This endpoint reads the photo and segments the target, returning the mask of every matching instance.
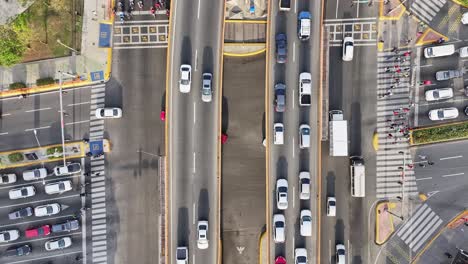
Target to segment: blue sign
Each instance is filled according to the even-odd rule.
[[[104,72],[102,71],[94,71],[96,72],[91,72],[90,75],[92,81],[95,81],[104,80]]]
[[[99,32],[99,47],[106,48],[112,47],[111,46],[111,35],[112,25],[110,24],[104,23],[100,23]]]
[[[100,140],[96,141],[90,141],[89,143],[90,151],[93,156],[96,155],[102,154],[104,152],[103,147],[103,140]]]

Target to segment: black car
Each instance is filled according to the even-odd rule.
[[[17,247],[13,247],[6,250],[4,254],[5,257],[22,256],[24,256],[29,255],[31,251],[31,247],[28,245],[24,245]]]
[[[23,218],[28,217],[33,215],[33,211],[32,207],[27,207],[25,208],[24,208],[11,212],[8,216],[10,220],[22,219]]]
[[[68,232],[79,229],[80,225],[78,220],[69,220],[65,222],[52,225],[52,231],[53,233],[62,232]]]

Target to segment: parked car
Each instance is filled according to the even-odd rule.
[[[273,229],[274,235],[274,242],[277,243],[284,243],[285,241],[285,218],[283,214],[275,214],[273,217],[273,221],[274,231]]]
[[[307,256],[307,252],[305,248],[296,248],[295,251],[295,264],[307,264],[308,260]]]
[[[286,210],[288,206],[288,183],[286,179],[278,179],[277,182],[276,186],[277,202],[277,208],[281,210]]]
[[[0,185],[3,185],[8,184],[15,183],[17,179],[16,174],[12,173],[7,173],[9,174],[1,174],[0,177]]]
[[[182,64],[180,68],[180,72],[179,89],[181,93],[189,93],[191,89],[191,65],[186,64]]]
[[[80,226],[79,221],[75,219],[76,220],[68,220],[68,221],[52,225],[51,231],[53,232],[51,233],[68,232],[80,229]]]
[[[353,37],[345,37],[343,40],[343,49],[342,60],[345,61],[350,61],[353,59],[354,47],[354,41]]]
[[[45,225],[35,228],[27,229],[25,232],[26,239],[27,238],[33,238],[43,236],[48,236],[51,232],[50,226],[49,225]]]
[[[345,250],[345,246],[342,244],[337,244],[336,247],[336,258],[335,263],[338,264],[345,264],[345,259],[346,255]]]
[[[198,236],[197,245],[199,249],[206,249],[209,247],[208,234],[208,221],[198,221]]]
[[[300,191],[299,196],[301,200],[306,200],[310,199],[310,173],[304,171],[299,173],[299,187]]]
[[[275,39],[276,41],[276,59],[277,63],[286,63],[287,59],[287,38],[286,34],[282,33],[278,33],[280,34],[277,34]]]
[[[15,229],[10,229],[12,230],[8,230],[0,231],[0,242],[9,242],[17,240],[20,236],[19,230]]]
[[[458,117],[459,113],[458,109],[454,107],[450,107],[448,108],[443,108],[430,110],[428,115],[430,120],[435,121],[439,121],[443,120],[454,119]]]
[[[7,249],[3,255],[5,257],[24,256],[29,255],[31,251],[31,247],[28,245],[24,245],[20,246],[15,246]]]
[[[9,198],[13,200],[14,199],[26,198],[31,197],[35,195],[36,191],[34,186],[23,186],[23,187],[12,189],[9,192]]]
[[[461,19],[461,23],[465,25],[467,25],[468,23],[468,12],[467,12],[463,14]]]
[[[68,175],[81,172],[81,164],[79,163],[70,163],[64,166],[62,165],[56,166],[53,170],[55,175],[57,176],[61,176]]]
[[[425,97],[426,101],[435,101],[449,99],[453,97],[453,89],[451,88],[440,88],[436,89],[428,90],[425,92]]]
[[[36,168],[38,169],[28,170],[23,172],[23,179],[26,181],[31,181],[36,180],[43,179],[47,177],[47,170],[44,168]]]
[[[63,180],[65,181],[60,181],[46,184],[45,187],[45,192],[50,195],[53,194],[59,194],[72,190],[72,182],[69,180]]]
[[[56,203],[50,203],[52,204],[41,205],[34,208],[34,212],[36,217],[48,216],[57,214],[61,211],[61,207],[60,204]]]
[[[9,214],[8,216],[10,220],[15,220],[20,219],[34,215],[33,214],[33,208],[31,207],[26,207],[17,210],[10,213]]]
[[[443,70],[445,71],[440,71],[436,72],[436,80],[439,81],[450,80],[448,79],[458,78],[463,76],[463,73],[459,70]]]
[[[95,114],[96,118],[100,119],[115,118],[121,118],[122,116],[122,112],[121,108],[113,107],[108,107],[104,108],[98,108],[95,110]]]
[[[202,101],[205,102],[211,102],[212,100],[212,74],[210,73],[203,73],[202,80]]]
[[[465,107],[464,111],[465,115],[467,115],[468,117],[468,106],[466,107]]]
[[[459,50],[459,56],[460,58],[464,58],[468,57],[468,46],[464,47],[461,47]]]
[[[275,111],[278,112],[283,112],[285,111],[285,107],[286,97],[285,99],[286,93],[286,88],[285,84],[281,83],[277,83],[275,86]]]
[[[45,244],[45,249],[48,251],[56,250],[61,249],[67,248],[71,246],[72,245],[72,241],[70,237],[63,237],[61,238],[55,239],[47,241]]]
[[[311,236],[312,234],[312,215],[310,210],[305,209],[300,211],[300,232],[301,236]]]
[[[327,216],[336,216],[336,198],[334,197],[327,197]]]

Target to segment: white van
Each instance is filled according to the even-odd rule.
[[[274,126],[274,144],[277,145],[283,145],[284,143],[284,125],[281,123],[275,123]]]
[[[350,161],[351,165],[350,164],[351,190],[351,196],[354,197],[365,197],[365,168],[364,163],[362,158],[356,157],[351,157]]]
[[[425,58],[432,58],[436,57],[449,56],[455,53],[455,47],[452,43],[451,45],[446,45],[430,47],[424,49],[424,54]]]

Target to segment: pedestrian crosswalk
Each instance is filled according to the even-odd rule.
[[[410,52],[406,50],[401,50],[397,53],[393,52],[380,52],[378,55],[377,98],[377,128],[376,135],[378,142],[379,148],[377,152],[376,177],[376,194],[377,198],[400,198],[418,194],[417,189],[412,162],[409,150],[409,115],[412,110],[412,104],[410,100],[411,73],[412,69],[410,59]]]
[[[443,221],[426,203],[419,206],[411,217],[397,232],[397,236],[401,238],[413,251],[413,252],[417,252],[424,244],[438,229],[442,225]]]
[[[105,169],[105,164],[104,155],[97,157],[91,157],[90,166],[91,184],[91,196],[90,194],[91,210],[91,234],[92,262],[99,264],[107,264],[107,228],[106,205],[106,192]],[[92,88],[91,92],[90,115],[90,132],[89,141],[102,140],[104,135],[104,120],[96,118],[95,111],[97,108],[104,107],[105,99],[105,85],[99,85]]]
[[[416,15],[419,18],[425,22],[429,24],[432,20],[437,14],[444,5],[446,4],[447,0],[416,0],[411,4],[410,9],[410,11]]]

